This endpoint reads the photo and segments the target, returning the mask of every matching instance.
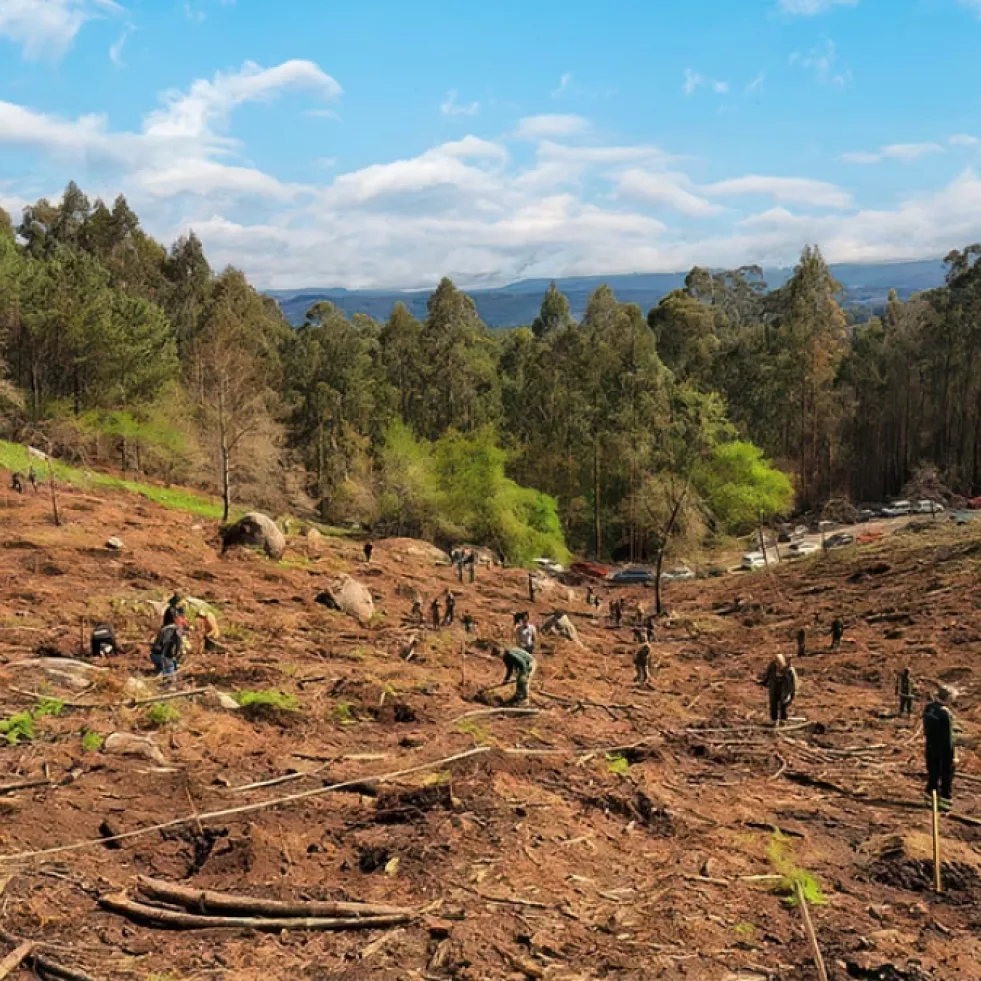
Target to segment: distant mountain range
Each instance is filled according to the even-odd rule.
[[[885,304],[890,288],[904,299],[917,292],[941,285],[944,280],[944,266],[940,260],[872,264],[832,264],[831,271],[845,289],[845,305],[876,309]],[[301,324],[308,309],[320,300],[328,300],[348,314],[364,313],[380,321],[387,319],[395,303],[402,302],[418,319],[424,317],[431,290],[406,291],[368,290],[349,290],[338,288],[310,288],[294,290],[268,290],[268,294],[279,302],[288,320],[295,325]],[[638,304],[645,312],[666,294],[683,286],[686,273],[654,273],[625,275],[558,278],[555,282],[569,300],[574,317],[580,318],[584,312],[589,295],[601,284],[610,284],[619,300]],[[481,317],[488,326],[504,328],[530,323],[538,313],[542,297],[551,280],[529,279],[498,288],[466,290],[474,299]],[[770,268],[764,270],[764,278],[771,289],[782,285],[792,274],[792,268]]]

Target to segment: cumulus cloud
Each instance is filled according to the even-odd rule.
[[[851,195],[835,185],[824,181],[801,178],[749,175],[721,181],[702,187],[703,192],[708,195],[722,197],[753,195],[770,197],[780,202],[794,202],[819,207],[841,209],[849,208],[852,203]]]
[[[513,138],[519,140],[535,141],[547,139],[561,138],[578,135],[585,133],[590,129],[590,122],[582,116],[571,114],[543,114],[522,118],[519,122],[517,127],[513,134]]]
[[[618,182],[618,191],[622,196],[665,207],[691,217],[703,217],[720,212],[721,208],[694,192],[690,187],[690,180],[686,175],[672,172],[653,172],[632,168],[620,175]]]
[[[843,89],[850,83],[852,76],[851,70],[840,64],[835,43],[827,38],[806,53],[794,52],[789,59],[789,63],[811,73],[819,84]]]
[[[480,110],[480,103],[476,101],[466,104],[459,104],[456,102],[457,96],[457,90],[450,90],[446,98],[440,107],[441,113],[446,116],[474,116],[478,114]]]
[[[70,49],[78,32],[86,22],[103,15],[120,13],[123,9],[113,0],[1,0],[0,5],[0,35],[21,46],[24,57],[30,60],[58,60]]]
[[[842,155],[842,160],[849,163],[860,164],[875,164],[888,159],[909,163],[928,155],[944,152],[943,147],[936,143],[930,142],[908,143],[885,145],[876,151],[869,152],[863,151],[849,152]]]

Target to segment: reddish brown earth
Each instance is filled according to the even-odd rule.
[[[3,747],[4,784],[49,773],[53,786],[0,793],[0,873],[8,877],[0,921],[9,934],[39,941],[48,957],[101,979],[504,978],[816,979],[799,912],[776,895],[773,874],[773,827],[783,829],[788,859],[820,881],[829,903],[811,909],[831,977],[912,980],[981,977],[979,825],[981,770],[973,745],[962,748],[955,814],[942,820],[948,892],[931,893],[930,814],[923,806],[919,725],[894,718],[894,675],[908,662],[925,691],[929,678],[954,681],[964,692],[958,712],[969,737],[978,732],[976,700],[981,642],[980,533],[945,528],[750,576],[669,585],[665,594],[672,614],[660,629],[652,689],[633,688],[631,629],[612,630],[577,598],[540,595],[534,614],[568,605],[586,646],[545,640],[532,694],[538,715],[457,717],[484,707],[474,696],[504,673],[486,643],[509,636],[512,611],[528,607],[524,572],[482,568],[475,586],[464,585],[456,610],[479,621],[463,662],[463,627],[426,632],[417,658],[400,660],[413,587],[427,600],[456,579],[406,541],[379,542],[367,568],[357,543],[329,538],[308,554],[306,540],[294,539],[283,564],[241,551],[218,556],[214,525],[123,495],[63,491],[67,526],[54,528],[42,498],[12,498],[0,512],[0,695],[4,718],[32,706],[31,690],[90,705],[38,721],[35,741]],[[359,900],[411,906],[421,912],[415,923],[386,932],[254,934],[240,931],[172,932],[140,926],[98,907],[99,895],[133,888],[138,874],[269,898]],[[148,674],[148,646],[159,617],[146,604],[177,589],[218,606],[230,653],[190,656],[178,687],[287,691],[299,698],[299,712],[255,719],[200,697],[175,700],[181,719],[152,729],[145,708],[125,708],[124,683]],[[87,693],[70,692],[20,661],[49,646],[76,655],[83,623],[112,619],[127,649]],[[373,787],[328,793],[281,805],[33,858],[11,856],[98,839],[105,830],[121,832],[419,766],[479,747],[487,752]],[[775,650],[790,651],[801,624],[810,638],[794,714],[810,723],[776,734],[763,727],[766,694],[754,681]],[[369,585],[379,613],[365,628],[313,600],[342,571]],[[151,734],[167,765],[82,748],[83,731]],[[826,653],[830,621],[839,613],[849,625],[841,653]],[[311,775],[262,789],[234,789],[294,772]],[[124,539],[122,554],[103,548],[110,534]],[[606,750],[629,745],[626,767]],[[392,796],[421,788],[430,792],[402,802]],[[629,597],[648,604],[651,593],[637,588]]]

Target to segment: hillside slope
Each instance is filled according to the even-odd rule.
[[[832,976],[921,980],[979,976],[980,828],[955,815],[943,820],[948,893],[929,893],[929,814],[921,805],[921,743],[916,724],[892,717],[894,673],[908,662],[917,677],[953,680],[968,693],[960,713],[970,735],[981,725],[976,700],[981,650],[980,536],[954,529],[899,537],[877,550],[788,565],[770,574],[671,585],[654,657],[660,666],[650,690],[632,687],[632,631],[613,629],[575,597],[541,593],[531,610],[570,609],[585,646],[545,638],[533,689],[535,716],[485,715],[476,693],[503,675],[486,644],[509,637],[512,611],[528,608],[525,573],[484,567],[461,591],[456,614],[476,617],[477,633],[426,630],[416,658],[400,659],[413,593],[427,601],[456,579],[420,542],[381,541],[368,568],[355,542],[293,540],[282,564],[243,551],[217,554],[214,523],[111,490],[63,490],[64,528],[51,525],[44,497],[7,495],[0,510],[0,696],[7,719],[36,703],[31,691],[75,702],[59,715],[38,719],[35,740],[3,747],[7,785],[49,774],[52,785],[3,792],[0,873],[8,876],[2,925],[10,935],[37,939],[49,957],[101,979],[500,978],[815,979],[799,915],[772,892],[774,871],[804,870],[818,880],[829,901],[811,911]],[[270,898],[343,899],[412,906],[420,919],[388,932],[171,932],[138,925],[99,908],[98,896],[133,888],[137,874]],[[181,716],[152,729],[147,707],[125,707],[127,678],[145,678],[157,614],[149,605],[177,589],[218,608],[229,652],[189,657],[177,687],[293,693],[300,710],[251,718],[204,695],[172,701]],[[777,649],[789,651],[799,625],[810,631],[795,714],[808,721],[776,734],[762,726],[766,699],[754,680]],[[88,624],[112,619],[126,647],[86,692],[73,691],[40,669],[36,653],[76,654]],[[372,591],[377,615],[365,626],[315,603],[317,593],[342,572],[358,577]],[[165,762],[110,755],[85,732],[152,734]],[[963,752],[955,799],[959,815],[980,815],[981,767],[972,748]],[[240,813],[229,810],[413,767],[419,772]],[[183,823],[123,840],[30,857],[13,857],[179,820]],[[843,650],[828,654],[826,630],[838,613],[849,625]],[[122,553],[103,547],[110,534],[123,538]],[[650,594],[639,588],[624,595],[647,604]],[[437,762],[476,749],[486,751],[454,762]]]

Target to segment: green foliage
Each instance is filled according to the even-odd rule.
[[[299,703],[296,696],[276,690],[264,690],[250,691],[246,690],[234,693],[233,697],[243,709],[271,710],[277,712],[295,712],[299,710]]]
[[[98,732],[91,730],[86,730],[82,736],[82,748],[85,753],[95,753],[101,750],[104,742],[104,737]]]
[[[46,716],[52,716],[56,717],[61,715],[65,707],[65,703],[57,698],[44,696],[39,698],[35,707],[33,713],[35,719],[40,719]]]
[[[735,924],[732,928],[732,932],[738,937],[742,939],[751,939],[756,933],[757,929],[756,925],[750,922],[743,921]]]
[[[14,715],[0,722],[0,734],[4,735],[9,745],[17,745],[21,740],[28,741],[33,740],[35,736],[34,724],[35,718],[31,711],[25,711]]]
[[[735,441],[717,446],[708,460],[699,468],[696,478],[700,491],[714,515],[719,519],[726,530],[734,534],[745,533],[776,516],[788,513],[794,502],[793,487],[788,476],[764,459],[762,451],[749,442]]]
[[[828,901],[819,881],[811,874],[797,865],[793,850],[787,838],[778,830],[774,828],[767,850],[767,855],[772,865],[782,878],[773,891],[783,896],[783,901],[789,906],[797,905],[796,885],[800,885],[806,902],[812,905],[826,905]]]
[[[341,700],[338,700],[332,707],[330,711],[331,717],[337,722],[343,726],[351,726],[357,724],[357,717],[353,703]]]
[[[178,722],[181,717],[181,713],[175,707],[168,703],[157,703],[149,707],[145,714],[145,720],[147,725],[158,728]]]
[[[619,753],[606,753],[607,768],[610,773],[619,776],[625,776],[629,771],[630,764],[626,757]]]
[[[454,727],[460,734],[468,735],[473,738],[475,745],[482,746],[494,745],[495,741],[493,736],[489,729],[472,719],[464,719],[458,721]]]

